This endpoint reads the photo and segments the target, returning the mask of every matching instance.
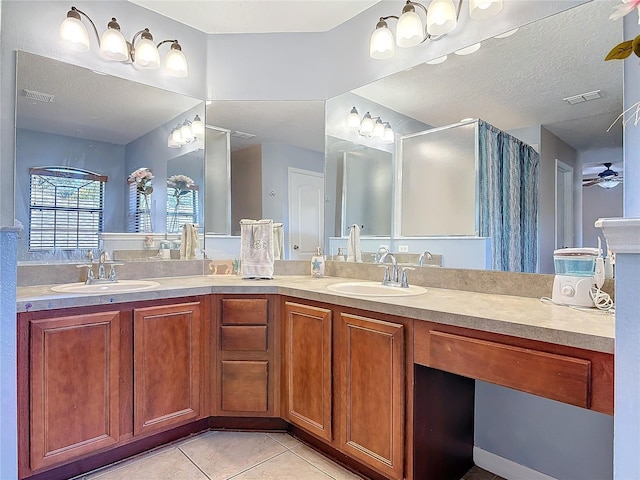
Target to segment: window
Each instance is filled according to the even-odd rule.
[[[152,232],[153,230],[151,220],[151,204],[152,206],[151,194],[146,195],[137,190],[137,186],[135,182],[129,182],[129,202],[128,225],[128,232]]]
[[[30,208],[29,231],[29,251],[93,249],[100,247],[98,235],[103,229],[103,208],[105,187],[108,177],[84,170],[67,167],[39,167],[30,169]]]
[[[188,189],[178,196],[172,195],[173,188],[168,188],[167,203],[167,233],[178,233],[182,231],[183,225],[187,223],[198,224],[198,213],[199,209],[198,200],[198,187],[192,184]]]

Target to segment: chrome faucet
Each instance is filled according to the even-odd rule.
[[[418,264],[419,262],[419,266],[423,266],[424,264],[425,256],[427,260],[433,260],[433,255],[428,251],[424,251],[419,257]]]
[[[374,257],[374,262],[377,263],[381,263],[381,259],[384,254],[389,253],[389,249],[384,246],[379,247],[379,248],[377,253],[371,255]]]
[[[383,285],[397,285],[399,281],[399,277],[397,261],[395,255],[392,253],[387,251],[381,255],[379,263],[384,264],[386,259],[390,258],[392,262],[392,271],[390,275],[388,267],[385,267],[385,275],[383,281]]]
[[[93,267],[96,264],[93,260],[93,255],[87,256],[91,261],[91,263],[76,266],[79,268],[87,268],[87,275],[85,284],[89,285],[99,283],[108,283],[119,282],[116,273],[115,266],[124,264],[120,263],[116,263],[110,260],[106,251],[101,251],[99,255],[97,265],[98,265],[98,273],[97,278],[94,274]],[[106,265],[109,265],[109,271],[108,276],[106,270]]]
[[[107,257],[106,251],[102,250],[104,251],[101,251],[99,256],[98,273],[98,279],[103,281],[106,277],[105,266],[105,264]]]

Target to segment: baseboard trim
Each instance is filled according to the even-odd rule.
[[[473,459],[475,464],[482,468],[509,480],[558,480],[553,477],[547,475],[492,453],[477,447],[473,447]]]

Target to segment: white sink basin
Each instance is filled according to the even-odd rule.
[[[158,282],[145,280],[121,280],[117,282],[87,285],[83,283],[73,283],[60,285],[52,287],[51,290],[55,292],[62,293],[93,294],[126,293],[143,291],[158,287],[160,285]]]
[[[412,285],[407,288],[396,287],[383,285],[378,282],[362,281],[364,282],[348,282],[338,283],[327,286],[328,290],[338,293],[371,297],[385,297],[408,296],[420,295],[426,293],[426,289],[422,287]]]

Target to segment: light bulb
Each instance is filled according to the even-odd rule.
[[[347,126],[350,128],[358,128],[360,124],[360,118],[357,110],[355,106],[351,109],[351,110],[347,118]]]
[[[157,69],[160,65],[160,58],[158,50],[150,34],[148,34],[148,37],[143,37],[135,46],[135,59],[134,64],[142,68]]]
[[[186,77],[188,74],[188,68],[186,58],[182,52],[180,46],[177,41],[172,43],[171,48],[165,59],[165,71],[168,75],[176,77]]]
[[[424,28],[421,18],[415,11],[413,6],[407,5],[403,10],[402,14],[398,20],[396,28],[396,42],[399,47],[411,47],[419,44],[425,39]]]
[[[395,44],[392,33],[384,20],[380,20],[371,36],[370,43],[370,57],[373,59],[387,59],[392,57],[395,52]]]
[[[429,6],[427,14],[427,32],[431,35],[435,36],[448,34],[456,28],[457,24],[457,20],[456,9],[452,0],[434,0]]]
[[[59,43],[64,47],[70,50],[78,52],[84,52],[88,51],[90,46],[88,33],[86,27],[82,22],[78,13],[74,10],[70,10],[60,26],[59,33]]]
[[[102,35],[100,43],[100,52],[102,57],[109,60],[123,62],[129,60],[129,52],[127,43],[120,31],[120,27],[114,17],[111,22],[109,22],[107,30]]]
[[[359,133],[366,136],[370,136],[373,132],[374,127],[374,123],[371,116],[369,112],[367,112],[364,116],[361,122],[360,126]]]

